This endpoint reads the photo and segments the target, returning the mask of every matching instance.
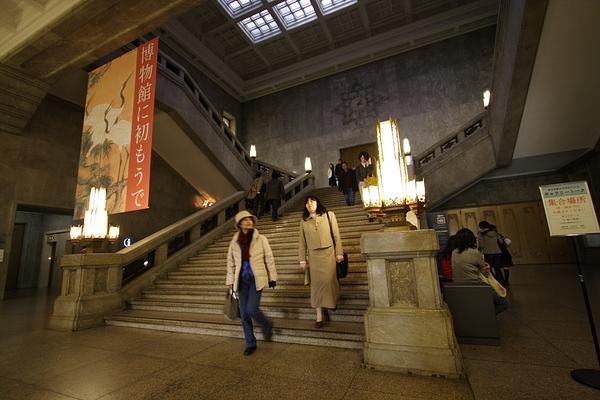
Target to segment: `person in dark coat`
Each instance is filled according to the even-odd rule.
[[[351,206],[355,206],[355,194],[358,190],[358,186],[354,169],[349,168],[347,163],[343,161],[342,165],[342,169],[340,175],[340,187],[345,197],[346,205]]]
[[[273,171],[272,175],[272,179],[267,183],[266,192],[266,200],[270,203],[271,209],[272,221],[277,221],[278,217],[278,210],[284,198],[285,194],[285,190],[278,171]]]
[[[362,188],[364,180],[368,177],[373,176],[373,166],[369,155],[366,151],[362,151],[359,155],[359,164],[356,168],[356,178],[358,186],[358,190],[362,192]]]

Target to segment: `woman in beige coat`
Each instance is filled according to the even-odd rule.
[[[340,289],[336,274],[336,261],[343,261],[343,247],[335,214],[327,211],[318,198],[309,195],[305,203],[305,208],[300,226],[299,241],[299,256],[300,266],[303,271],[309,270],[311,293],[311,306],[316,309],[316,318],[315,327],[320,328],[323,324],[323,315],[327,316],[327,309],[336,309],[339,298]],[[332,233],[335,240],[335,249]]]
[[[233,237],[228,248],[226,285],[239,295],[240,316],[245,339],[245,345],[244,355],[251,355],[256,349],[256,340],[253,330],[252,318],[262,326],[264,339],[268,341],[272,335],[272,324],[259,308],[262,290],[267,287],[276,288],[277,273],[274,258],[268,240],[255,229],[256,217],[247,211],[241,211],[236,214],[235,221],[238,231]]]

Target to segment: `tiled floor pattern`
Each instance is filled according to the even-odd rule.
[[[57,332],[44,329],[48,307],[46,296],[24,297],[0,302],[0,399],[237,399],[325,399],[330,400],[387,399],[600,399],[600,392],[572,381],[568,373],[574,368],[598,368],[574,267],[570,266],[522,266],[514,269],[511,279],[511,309],[499,317],[502,338],[500,346],[461,345],[468,377],[465,381],[378,372],[361,367],[362,351],[276,343],[259,343],[259,350],[250,357],[242,357],[243,342],[238,339],[168,333],[112,327],[106,327],[73,333]]]

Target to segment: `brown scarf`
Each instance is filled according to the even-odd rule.
[[[249,261],[250,256],[249,251],[251,241],[253,236],[254,230],[249,230],[247,234],[246,233],[245,235],[241,229],[238,238],[238,242],[241,248],[242,254],[242,262],[245,261]]]

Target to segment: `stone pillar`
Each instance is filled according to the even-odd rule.
[[[80,254],[63,256],[61,260],[61,268],[63,268],[63,279],[61,289],[61,295],[55,300],[53,313],[49,321],[49,327],[54,329],[75,331],[103,325],[105,316],[123,308],[123,303],[120,292],[122,277],[122,268],[120,255],[108,253],[99,253],[95,254]]]
[[[463,376],[463,371],[461,355],[454,333],[451,316],[447,307],[441,298],[435,256],[440,247],[434,230],[417,230],[413,231],[367,233],[361,236],[361,250],[367,259],[370,306],[365,316],[366,339],[364,346],[364,361],[366,366],[378,369],[425,375],[451,377],[455,378]]]

